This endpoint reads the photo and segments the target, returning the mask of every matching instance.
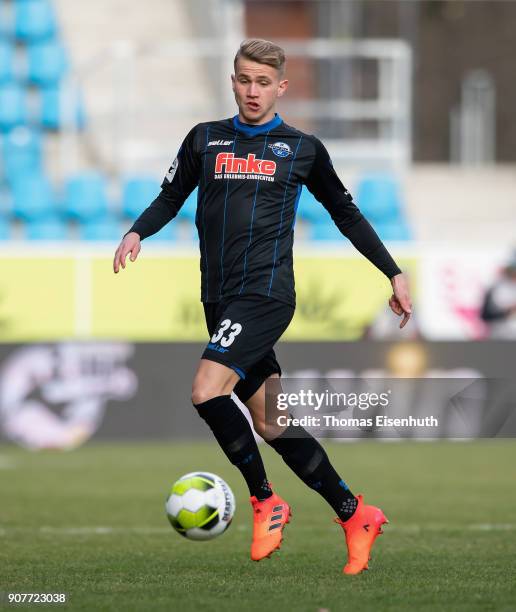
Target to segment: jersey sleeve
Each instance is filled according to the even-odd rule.
[[[315,146],[315,157],[309,174],[305,182],[306,186],[314,196],[326,209],[342,234],[348,238],[358,251],[362,254],[389,278],[401,273],[399,268],[373,228],[354,203],[352,197],[340,180],[333,166],[328,152],[320,140],[314,137],[312,141]]]
[[[177,215],[180,209],[190,194],[199,183],[200,171],[200,154],[196,147],[196,141],[197,125],[188,134],[182,144],[176,157],[163,180],[160,193],[154,201],[141,214],[127,233],[136,232],[143,239],[156,233]]]

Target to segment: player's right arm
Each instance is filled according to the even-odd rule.
[[[115,253],[113,264],[114,273],[118,273],[120,267],[125,268],[126,257],[130,254],[130,260],[135,261],[141,249],[141,240],[156,233],[175,217],[190,194],[199,183],[200,171],[200,155],[196,146],[196,136],[197,130],[195,126],[184,140],[175,160],[169,169],[161,185],[161,192],[153,202],[145,209],[125,235]]]

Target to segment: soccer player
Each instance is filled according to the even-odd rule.
[[[240,470],[249,488],[254,519],[251,559],[259,561],[280,547],[283,529],[290,516],[290,506],[272,490],[250,424],[231,397],[232,391],[249,408],[255,429],[305,484],[319,493],[337,513],[336,521],[344,528],[348,552],[345,574],[356,574],[367,568],[370,550],[386,519],[381,509],[365,504],[361,495],[355,496],[331,464],[323,446],[303,428],[290,426],[280,433],[265,428],[265,382],[277,386],[282,372],[272,348],[287,328],[294,314],[293,235],[294,220],[301,189],[304,184],[328,211],[342,234],[390,280],[394,292],[388,303],[395,313],[403,318],[399,327],[403,327],[411,315],[411,301],[404,276],[337,176],[325,146],[313,135],[308,135],[286,124],[275,111],[276,100],[286,92],[288,83],[284,76],[286,54],[276,44],[258,39],[244,40],[235,56],[232,85],[239,113],[232,118],[198,124],[189,132],[162,183],[160,194],[133,224],[116,251],[113,264],[115,274],[124,267],[128,254],[133,262],[140,251],[140,242],[174,218],[193,189],[198,186],[196,221],[200,244],[201,266],[201,295],[210,339],[202,355],[193,382],[192,401],[201,418],[205,420],[230,462]]]

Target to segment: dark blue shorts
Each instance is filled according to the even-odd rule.
[[[273,347],[290,324],[295,310],[293,306],[265,296],[255,295],[229,297],[217,303],[203,303],[208,331],[211,338],[201,358],[217,362],[234,369],[243,380],[249,375],[262,377],[263,380],[275,372],[281,375],[281,369],[277,360]]]

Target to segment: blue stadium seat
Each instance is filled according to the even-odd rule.
[[[11,237],[11,229],[10,224],[8,220],[2,216],[0,216],[0,240],[9,240]]]
[[[134,177],[126,179],[123,186],[122,205],[123,214],[132,219],[136,219],[145,208],[147,208],[160,192],[160,185],[155,179],[147,177]]]
[[[344,244],[344,237],[329,216],[327,221],[321,221],[312,223],[309,229],[308,235],[311,240],[318,241],[339,241]]]
[[[395,222],[379,223],[374,224],[375,230],[383,241],[406,241],[411,239],[411,235],[408,227],[402,218]],[[340,241],[344,240],[347,244],[347,240],[343,235],[330,218],[327,222],[322,222],[312,223],[309,228],[308,237],[313,240],[318,241]]]
[[[178,238],[179,230],[178,225],[175,219],[163,227],[160,231],[153,235],[145,239],[144,243],[161,244],[166,244],[177,240]]]
[[[379,223],[375,224],[375,228],[380,237],[384,241],[406,241],[411,240],[412,237],[409,229],[405,221],[400,218],[397,222]]]
[[[69,178],[65,186],[65,211],[67,215],[80,221],[92,220],[106,215],[108,211],[108,202],[106,193],[107,187],[105,178],[101,175],[95,172],[85,172]]]
[[[28,240],[37,240],[60,241],[68,239],[68,230],[66,222],[65,223],[61,217],[53,216],[45,219],[41,219],[28,222],[25,225],[25,235]]]
[[[0,0],[0,37],[7,39],[13,38],[14,34],[14,17],[13,13],[12,6],[4,0]]]
[[[0,131],[6,131],[18,125],[26,124],[27,120],[27,105],[26,92],[22,87],[15,83],[7,83],[0,86]]]
[[[314,222],[323,222],[328,218],[328,214],[321,203],[316,200],[314,196],[310,193],[306,187],[303,187],[298,204],[297,212],[297,216],[304,220]]]
[[[71,124],[75,127],[83,129],[85,125],[85,112],[82,97],[70,96],[69,103],[73,107],[69,109],[64,108],[65,100],[63,102],[62,87],[54,85],[41,87],[40,91],[41,101],[40,122],[43,127],[50,130],[58,130],[67,125]]]
[[[359,182],[356,193],[356,201],[361,211],[367,219],[373,223],[380,222],[386,223],[400,218],[402,208],[398,181],[394,176],[386,173],[375,173],[363,177]]]
[[[39,132],[30,129],[24,126],[20,126],[8,132],[3,138],[1,155],[3,163],[5,179],[12,184],[17,180],[19,176],[24,177],[31,173],[40,174],[42,173],[41,137]]]
[[[196,188],[190,195],[184,203],[179,212],[176,219],[183,220],[187,220],[193,222],[195,221],[196,212],[197,208],[197,199],[198,189]]]
[[[17,217],[27,221],[40,220],[44,219],[56,214],[57,210],[54,193],[49,180],[43,175],[29,174],[19,178],[13,185],[12,191],[13,197],[13,214]]]
[[[0,83],[4,83],[10,81],[13,77],[14,72],[13,69],[13,50],[12,45],[4,41],[0,40]]]
[[[28,78],[30,82],[40,86],[45,85],[55,85],[64,77],[68,69],[68,62],[66,53],[62,44],[56,41],[47,41],[31,44],[28,48]]]
[[[57,28],[57,24],[55,14],[51,5],[47,0],[25,0],[14,3],[15,17],[15,35],[20,41],[30,42],[34,40],[39,40],[52,38],[56,34]]]
[[[85,221],[81,223],[79,230],[79,236],[82,240],[91,241],[102,241],[119,242],[121,239],[123,234],[120,219],[116,216],[108,214],[102,217]]]

